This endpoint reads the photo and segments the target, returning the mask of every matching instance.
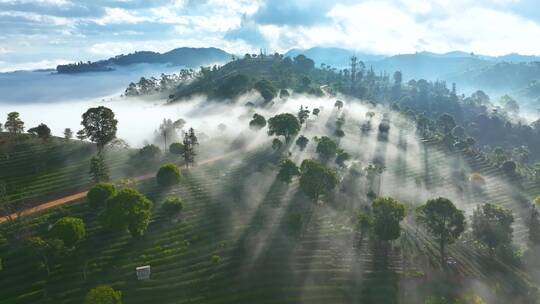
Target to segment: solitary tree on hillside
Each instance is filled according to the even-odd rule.
[[[303,122],[306,122],[309,116],[310,112],[308,109],[303,107],[303,105],[302,104],[297,115],[297,117],[301,125],[305,123]]]
[[[196,153],[195,150],[195,146],[199,144],[198,139],[193,128],[190,128],[188,132],[184,135],[183,146],[183,152],[184,160],[187,168],[188,167],[194,164],[195,160]]]
[[[326,195],[332,191],[336,187],[338,180],[336,172],[320,163],[319,161],[306,159],[302,163],[300,169],[301,174],[300,181],[300,189],[310,198],[316,203],[321,195]]]
[[[254,130],[259,130],[265,127],[267,123],[265,117],[256,113],[255,113],[252,118],[252,119],[249,123],[249,127]]]
[[[86,234],[85,225],[82,219],[71,217],[64,217],[57,221],[52,227],[50,231],[51,236],[52,236],[63,241],[65,246],[70,247],[74,246],[85,237]]]
[[[37,136],[44,141],[48,140],[49,139],[51,135],[51,131],[49,127],[46,125],[42,123],[35,127],[28,129],[28,133],[33,134]]]
[[[20,114],[17,112],[10,112],[12,113],[8,113],[7,118],[5,125],[5,127],[8,132],[12,134],[18,134],[23,132],[24,130],[24,123],[20,118]]]
[[[336,100],[335,105],[334,103],[334,107],[338,108],[338,110],[341,110],[342,109],[344,105],[343,101],[339,100]]]
[[[333,140],[326,136],[322,136],[321,138],[316,138],[317,144],[316,151],[319,155],[321,159],[322,160],[326,162],[328,160],[336,155],[338,148],[337,143],[333,141]]]
[[[289,113],[284,113],[276,115],[268,120],[268,128],[269,126],[268,135],[284,136],[286,141],[289,142],[292,136],[298,134],[300,127],[300,123],[297,118],[293,115]]]
[[[180,180],[180,172],[177,166],[173,164],[166,164],[161,167],[158,171],[156,177],[157,183],[161,186],[168,187],[166,186],[171,186],[178,183]]]
[[[390,197],[379,197],[373,201],[372,205],[374,224],[374,232],[380,240],[387,242],[399,238],[401,231],[400,223],[405,216],[405,209],[404,205],[395,199]]]
[[[98,152],[100,155],[105,145],[113,140],[116,136],[118,122],[115,118],[115,116],[112,110],[103,106],[88,109],[82,116],[82,123],[86,136],[93,142],[97,144]]]
[[[139,237],[143,235],[149,223],[151,214],[152,202],[139,192],[133,189],[126,188],[121,190],[115,195],[107,200],[106,207],[101,219],[105,226],[111,229],[122,230],[127,228],[133,237]]]
[[[84,304],[122,304],[122,293],[113,289],[112,287],[105,285],[101,285],[89,291],[85,298]]]
[[[472,228],[473,236],[478,240],[483,243],[493,252],[498,248],[510,245],[512,241],[512,236],[513,230],[512,226],[514,219],[511,210],[487,202],[486,204],[480,205],[474,210],[472,218]]]
[[[64,131],[64,139],[67,141],[72,139],[73,137],[73,131],[69,128],[65,128]]]
[[[452,244],[461,234],[465,228],[465,217],[463,211],[459,210],[451,201],[445,198],[439,197],[439,198],[428,200],[425,205],[422,206],[417,209],[417,220],[426,228],[428,232],[434,236],[438,243],[441,257],[441,264],[444,268],[446,264],[445,253],[445,246],[448,244]]]
[[[80,140],[81,141],[85,140],[87,137],[86,133],[84,129],[82,129],[76,132],[76,138]]]
[[[303,151],[306,147],[309,141],[309,139],[303,135],[301,135],[297,138],[296,143],[296,145],[298,145],[300,149],[300,151]]]
[[[277,179],[285,183],[289,184],[292,180],[293,177],[300,175],[300,172],[298,167],[292,160],[289,159],[283,160],[280,165],[280,169],[278,175],[277,174]]]

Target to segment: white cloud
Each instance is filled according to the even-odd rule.
[[[98,19],[94,19],[95,22],[100,25],[115,24],[133,24],[148,21],[152,21],[153,19],[149,17],[144,16],[140,16],[132,13],[127,10],[120,8],[114,8],[106,7],[104,16]]]

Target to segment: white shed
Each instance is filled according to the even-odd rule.
[[[151,273],[151,269],[150,265],[148,265],[144,266],[136,267],[136,273],[138,280],[146,280],[150,278]]]

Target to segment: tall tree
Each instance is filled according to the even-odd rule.
[[[306,122],[309,116],[310,112],[308,109],[303,107],[303,105],[302,104],[297,115],[297,117],[301,125],[305,123],[303,122]]]
[[[6,119],[5,127],[8,132],[12,134],[18,134],[24,132],[24,123],[20,118],[20,114],[17,112],[9,112],[7,116],[7,121]]]
[[[390,197],[379,197],[373,201],[372,206],[374,222],[374,231],[378,238],[383,241],[389,241],[397,239],[401,233],[400,223],[405,216],[405,209],[404,205],[395,199]]]
[[[284,136],[287,142],[289,142],[292,136],[298,134],[300,127],[300,123],[298,119],[293,115],[289,113],[283,113],[277,115],[273,117],[268,120],[268,128],[269,126],[268,134],[271,135]]]
[[[84,129],[82,129],[76,132],[76,138],[80,140],[81,141],[85,140],[87,137],[86,133]]]
[[[117,130],[117,124],[118,122],[115,118],[114,112],[110,109],[103,106],[88,109],[82,116],[82,120],[81,125],[83,125],[86,136],[93,142],[96,143],[98,149],[98,153],[101,153],[105,145],[115,139]]]
[[[507,246],[511,244],[513,230],[512,226],[514,219],[511,210],[487,202],[486,204],[480,205],[473,211],[472,222],[472,231],[475,238],[484,244],[493,252],[501,246]]]
[[[329,194],[336,186],[338,182],[337,175],[335,171],[325,166],[318,161],[306,159],[302,163],[300,169],[301,174],[300,181],[300,189],[310,198],[315,202],[319,201],[320,196]]]
[[[73,137],[73,131],[69,128],[65,128],[64,131],[64,138],[67,142],[67,140],[71,140]]]
[[[321,138],[316,138],[317,144],[316,151],[319,155],[321,159],[322,160],[326,162],[327,161],[331,158],[335,156],[338,150],[338,146],[336,142],[333,141],[333,140],[326,136],[322,136]]]
[[[51,135],[51,131],[49,127],[46,125],[42,123],[35,127],[28,129],[28,133],[33,134],[37,136],[44,141],[48,140],[49,139]]]
[[[70,247],[74,246],[84,238],[86,234],[85,225],[82,219],[78,218],[70,217],[63,217],[56,222],[52,227],[49,232],[53,237],[59,239],[63,241],[65,246]]]
[[[438,242],[441,258],[441,264],[444,268],[446,264],[445,251],[445,246],[454,242],[461,234],[465,228],[465,217],[463,211],[459,210],[451,201],[445,198],[439,197],[439,198],[428,200],[425,205],[422,206],[417,209],[417,219]]]
[[[259,130],[265,127],[267,123],[265,117],[256,113],[255,113],[252,118],[252,119],[249,123],[249,127],[254,130]]]
[[[300,151],[303,151],[306,147],[309,141],[309,139],[303,135],[301,135],[297,138],[296,143],[296,145],[298,145],[300,149]]]
[[[300,175],[300,172],[298,167],[292,160],[288,159],[284,160],[280,163],[280,168],[279,172],[277,176],[277,179],[285,183],[289,184],[292,180],[293,177]]]

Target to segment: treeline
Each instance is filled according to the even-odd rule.
[[[101,72],[112,71],[113,69],[102,62],[82,62],[63,65],[58,65],[56,69],[58,73],[69,74],[89,72]]]
[[[181,85],[184,84],[193,79],[197,76],[197,72],[191,69],[183,69],[177,74],[172,74],[168,75],[162,73],[159,79],[152,77],[148,78],[142,77],[140,79],[137,83],[131,82],[125,90],[124,95],[129,97],[150,95],[163,92],[168,92]]]

